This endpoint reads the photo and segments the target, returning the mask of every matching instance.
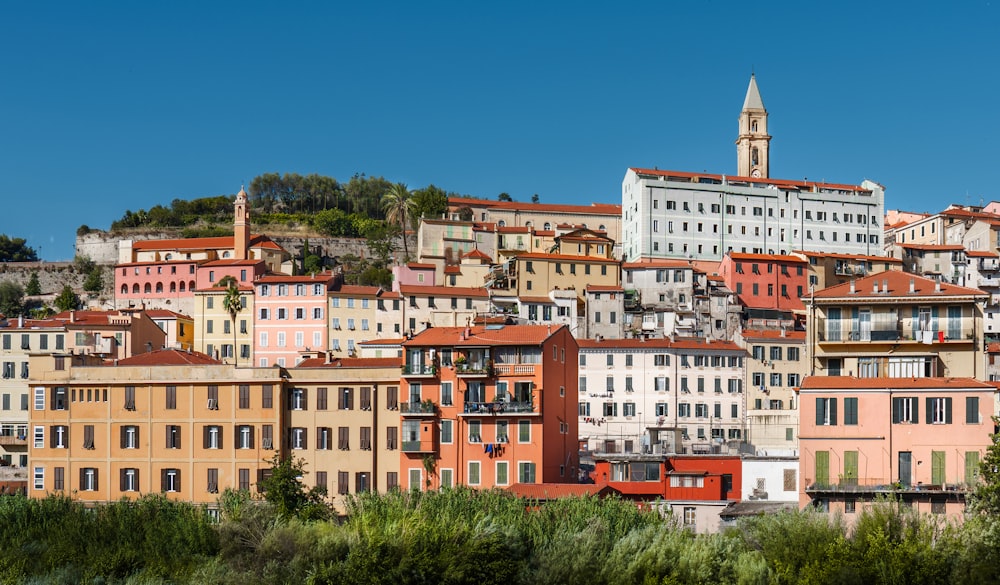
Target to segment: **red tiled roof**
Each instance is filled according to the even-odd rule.
[[[820,182],[746,177],[731,175],[721,175],[706,173],[699,173],[638,168],[629,168],[637,174],[668,177],[691,178],[703,178],[721,180],[726,179],[730,184],[735,182],[768,185],[774,185],[778,187],[813,190],[813,188],[824,189],[846,190],[860,192],[870,192],[870,190],[857,185],[840,184]]]
[[[184,319],[193,319],[192,317],[179,313],[163,309],[147,309],[145,312],[150,318],[157,319],[173,318]]]
[[[617,491],[607,485],[587,484],[555,484],[551,483],[533,484],[516,483],[506,489],[515,496],[531,500],[549,500],[558,498],[592,496],[604,496]]]
[[[475,287],[459,287],[415,285],[400,284],[399,290],[402,294],[411,296],[416,295],[441,296],[445,297],[450,296],[460,296],[488,298],[488,290],[484,288]]]
[[[894,298],[898,299],[921,296],[936,296],[940,297],[957,296],[986,296],[981,290],[944,283],[940,283],[940,292],[936,292],[937,281],[912,274],[899,271],[887,271],[852,281],[856,292],[852,294],[850,290],[852,283],[848,282],[823,289],[814,293],[813,298],[820,299],[847,298],[853,299],[866,298],[872,299],[883,298]],[[883,280],[887,283],[888,293],[881,293]],[[911,280],[914,284],[914,293],[908,293]],[[873,292],[873,284],[877,284],[880,292]]]
[[[587,348],[622,349],[674,349],[736,351],[745,351],[733,342],[727,341],[714,341],[708,342],[703,338],[680,338],[673,340],[666,338],[653,338],[649,339],[639,338],[627,338],[625,339],[603,339],[599,341],[595,339],[578,339],[577,342],[581,350]]]
[[[591,203],[590,205],[567,205],[555,204],[495,201],[458,197],[449,197],[449,206],[455,207],[472,206],[500,209],[532,211],[537,212],[570,213],[593,215],[621,215],[622,209],[620,204]]]
[[[115,264],[116,268],[147,266],[154,266],[152,265],[162,266],[194,264],[199,265],[204,263],[204,260],[191,260],[183,259],[181,260],[172,260],[150,261],[130,262]]]
[[[295,368],[380,368],[399,367],[402,358],[396,357],[391,358],[335,358],[328,362],[323,358],[312,358],[306,359],[299,363]]]
[[[861,378],[850,376],[808,376],[801,381],[800,388],[804,390],[851,389],[940,389],[994,388],[991,384],[971,378],[945,378],[937,377],[915,378]]]
[[[322,273],[314,275],[293,275],[275,274],[271,273],[260,277],[254,284],[287,283],[296,283],[327,284],[333,282],[333,276],[328,273]]]
[[[175,349],[162,349],[136,355],[116,361],[118,366],[165,366],[188,365],[220,365],[221,362],[203,353],[192,351],[186,351]]]
[[[971,250],[966,252],[967,257],[984,257],[995,258],[1000,257],[997,252],[984,250]]]
[[[110,325],[109,320],[112,317],[126,317],[127,313],[119,311],[79,310],[75,311],[64,311],[52,316],[51,320],[60,322],[64,325],[79,325],[102,326]],[[137,314],[142,311],[136,311]]]
[[[658,259],[643,258],[636,261],[623,263],[622,268],[626,270],[657,269],[655,268],[688,268],[699,272],[701,271],[688,261],[684,260]]]
[[[965,246],[958,244],[899,244],[900,247],[906,249],[910,249],[926,251],[944,251],[963,250]]]
[[[373,286],[349,285],[345,284],[339,287],[339,289],[334,289],[331,294],[338,295],[355,295],[378,296],[381,287]]]
[[[598,257],[586,256],[579,256],[560,254],[556,254],[532,252],[533,253],[518,253],[514,255],[518,259],[525,259],[532,260],[536,259],[543,260],[548,260],[564,262],[591,262],[618,263],[618,260]]]
[[[459,256],[462,258],[478,258],[488,260],[492,260],[491,256],[487,254],[477,248]]]
[[[444,274],[461,274],[461,267],[456,265],[449,265],[444,267]]]
[[[891,256],[874,256],[855,254],[845,254],[822,252],[818,252],[798,250],[793,250],[793,254],[800,254],[809,257],[844,259],[873,261],[895,263],[902,263],[902,260]]]
[[[622,292],[624,289],[620,286],[602,285],[598,285],[588,284],[586,288],[587,291],[602,292]]]
[[[545,296],[531,296],[523,295],[518,297],[521,302],[536,303],[554,303],[555,301],[549,297]]]
[[[774,340],[787,339],[795,341],[801,341],[805,340],[806,332],[798,330],[790,330],[785,332],[774,330],[760,330],[744,329],[742,333],[743,338],[747,340],[755,340],[759,339],[768,340]]]
[[[474,326],[470,328],[460,327],[434,327],[425,330],[403,343],[404,346],[469,346],[473,347],[507,345],[540,345],[547,339],[565,326],[529,325],[507,325],[499,328],[491,328],[487,326]],[[470,333],[467,337],[463,335],[467,328]]]
[[[407,339],[403,338],[389,338],[387,339],[376,339],[361,341],[356,344],[359,345],[368,345],[373,346],[380,345],[401,345]]]
[[[993,342],[995,343],[989,343],[987,347],[987,353],[1000,353],[1000,343]]]
[[[423,263],[411,262],[406,264],[406,267],[415,270],[431,270],[435,269],[435,265],[428,263]]]
[[[739,261],[783,262],[807,264],[807,261],[796,256],[784,255],[752,254],[731,252],[727,254],[734,260]]]
[[[193,250],[216,249],[234,249],[234,236],[220,236],[216,237],[177,239],[147,240],[134,241],[132,246],[133,250],[149,251],[154,250]],[[263,248],[283,250],[279,245],[274,242],[266,235],[256,234],[250,236],[250,248]]]
[[[244,265],[251,266],[260,264],[264,264],[264,260],[260,259],[220,259],[205,262],[200,265],[202,267],[231,266],[239,266]]]

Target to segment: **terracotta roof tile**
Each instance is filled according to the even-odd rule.
[[[392,346],[401,345],[407,339],[403,338],[389,338],[385,339],[376,339],[361,341],[357,343],[357,345],[376,346]]]
[[[435,327],[426,329],[409,340],[403,343],[404,346],[469,346],[473,347],[507,345],[540,345],[547,339],[565,326],[529,325],[509,325],[499,328],[491,328],[487,326],[475,326],[468,328],[471,333],[467,336],[463,335],[467,328],[461,327]]]
[[[484,288],[474,287],[458,287],[440,286],[412,285],[400,284],[399,291],[405,295],[422,295],[446,297],[451,296],[473,297],[488,298],[488,290]]]
[[[619,262],[618,260],[591,256],[579,256],[560,254],[554,254],[533,252],[531,253],[518,253],[514,255],[519,259],[536,260],[549,260],[563,262],[600,262],[604,263],[615,264]]]
[[[795,341],[804,341],[806,336],[806,331],[792,330],[783,332],[775,330],[760,330],[744,329],[742,332],[742,337],[747,340],[774,340],[787,339]]]
[[[577,342],[581,350],[586,349],[679,349],[713,351],[745,351],[733,342],[727,341],[715,341],[707,342],[702,338],[678,338],[674,340],[667,338],[654,338],[650,339],[636,338],[628,338],[624,339],[603,339],[599,341],[595,339],[578,339]]]
[[[193,351],[189,352],[175,349],[162,349],[140,354],[116,361],[118,366],[169,366],[192,365],[221,365],[221,362],[203,353]]]
[[[800,254],[807,257],[829,258],[840,259],[859,260],[896,263],[901,264],[903,260],[889,256],[874,256],[854,254],[844,254],[824,252],[818,252],[798,250],[793,250],[792,254]]]
[[[814,188],[844,190],[859,192],[870,192],[870,190],[856,185],[829,183],[808,181],[788,180],[765,178],[741,177],[733,175],[721,175],[713,174],[638,168],[629,169],[641,175],[687,178],[705,178],[719,180],[725,179],[730,183],[750,183],[796,189],[805,189],[810,190]]]
[[[172,311],[164,309],[147,309],[145,312],[150,318],[157,319],[173,318],[186,319],[192,319],[192,317]]]
[[[331,292],[334,296],[341,295],[378,296],[381,287],[373,286],[349,285],[345,284],[336,289],[332,290]]]
[[[323,358],[311,358],[304,360],[297,365],[296,368],[384,368],[399,367],[402,358],[396,357],[391,358],[335,358],[328,362]]]
[[[321,273],[314,275],[296,275],[270,274],[262,276],[253,283],[256,284],[289,283],[312,284],[327,284],[332,283],[333,279],[332,275],[328,273]]]
[[[1000,257],[997,252],[993,251],[981,250],[970,250],[965,252],[968,257],[978,257],[995,258]]]
[[[591,496],[606,496],[617,491],[607,485],[585,484],[555,484],[551,483],[533,484],[516,483],[506,489],[511,493],[525,499],[542,501],[560,498]]]
[[[193,250],[216,249],[234,249],[234,236],[220,236],[218,237],[147,240],[141,240],[133,242],[132,248],[137,251],[166,250]],[[265,235],[255,234],[250,237],[250,248],[262,248],[284,250]]]
[[[728,254],[733,261],[750,261],[773,262],[782,262],[804,264],[808,261],[795,256],[785,255],[754,254],[730,252]]]
[[[625,290],[620,286],[602,285],[598,285],[588,284],[586,288],[587,291],[600,292],[622,292]]]
[[[657,259],[640,259],[633,262],[626,262],[622,264],[622,268],[626,270],[638,270],[664,268],[686,268],[699,271],[694,265],[685,260]]]
[[[926,251],[947,251],[964,250],[964,246],[960,244],[899,244],[900,247],[904,249],[910,249]]]
[[[850,376],[808,376],[802,380],[800,388],[804,390],[855,389],[970,389],[994,388],[991,384],[971,378],[944,378],[938,377],[916,378],[861,378]]]
[[[620,216],[622,211],[621,205],[613,204],[593,203],[589,205],[570,205],[520,202],[514,201],[508,202],[484,200],[458,197],[449,197],[449,206],[455,207],[472,206],[500,209],[532,211],[537,212],[572,213],[594,215],[613,215]]]
[[[852,294],[850,290],[852,283],[848,282],[833,286],[816,292],[812,296],[817,299],[832,299],[847,298],[851,299],[872,298],[894,298],[903,299],[913,297],[922,297],[933,296],[937,297],[960,296],[986,296],[981,290],[944,283],[940,283],[940,292],[936,292],[937,281],[912,274],[899,271],[887,271],[852,281],[856,292]],[[888,293],[881,293],[883,280],[887,283]],[[914,284],[914,293],[908,293],[911,280]],[[877,284],[880,292],[873,292],[873,284]]]
[[[415,270],[432,270],[436,268],[434,264],[424,263],[411,262],[406,264],[406,267]]]

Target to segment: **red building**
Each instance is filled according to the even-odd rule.
[[[741,304],[748,309],[772,310],[804,313],[805,308],[801,298],[809,294],[807,263],[804,259],[795,256],[734,253],[730,252],[724,257],[720,265],[720,273],[727,287],[735,292]]]

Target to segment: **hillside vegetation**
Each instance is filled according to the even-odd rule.
[[[272,503],[253,501],[245,491],[222,494],[222,520],[214,524],[201,508],[149,495],[132,504],[121,502],[89,509],[63,496],[37,500],[15,497],[0,497],[0,583],[215,583],[241,585],[249,583],[370,584],[471,583],[512,585],[581,583],[596,584],[916,584],[996,582],[996,549],[990,546],[993,523],[976,520],[959,527],[941,522],[939,517],[919,516],[897,503],[885,500],[860,513],[851,531],[836,518],[808,511],[744,519],[737,527],[716,535],[696,535],[655,512],[640,511],[632,501],[573,497],[534,507],[505,492],[457,489],[440,492],[396,492],[385,495],[363,494],[350,502],[348,516],[341,522],[280,516]]]

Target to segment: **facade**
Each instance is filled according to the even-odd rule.
[[[520,253],[495,266],[486,285],[498,296],[509,296],[526,297],[544,295],[555,289],[576,291],[577,298],[583,301],[587,285],[620,286],[620,271],[618,261],[610,257],[580,256],[574,254],[536,253]]]
[[[960,244],[930,245],[908,244],[899,246],[905,271],[948,283],[964,285],[965,281],[965,270],[968,262],[964,247]]]
[[[329,338],[327,315],[328,293],[334,278],[329,274],[299,276],[271,275],[262,277],[254,282],[254,319],[253,328],[255,339],[253,357],[258,367],[269,367],[273,366],[290,367],[300,362],[308,351],[326,351]]]
[[[745,254],[732,252],[725,255],[720,265],[720,273],[729,289],[735,291],[741,305],[749,309],[773,310],[785,313],[804,312],[804,307],[801,298],[808,292],[806,268],[807,262],[797,256],[787,255],[773,255]]]
[[[346,496],[367,491],[385,492],[399,486],[400,443],[399,438],[400,417],[398,407],[400,364],[402,360],[397,357],[364,359],[331,357],[326,355],[306,359],[294,368],[289,369],[283,419],[288,437],[287,449],[290,456],[304,459],[308,473],[306,484],[325,489],[329,500],[341,512],[345,511]]]
[[[386,327],[387,321],[378,319],[378,306],[383,303],[382,298],[383,290],[379,287],[337,284],[329,291],[329,352],[332,357],[357,357],[357,343],[388,336],[398,336],[399,332]]]
[[[624,308],[628,313],[626,327],[636,335],[667,336],[673,334],[689,336],[702,334],[705,328],[699,325],[706,322],[697,315],[697,295],[706,293],[704,287],[698,285],[698,279],[706,276],[690,262],[679,260],[654,260],[622,263],[622,286],[625,290]]]
[[[194,349],[226,363],[241,365],[245,367],[253,365],[255,297],[252,283],[239,285],[241,308],[234,319],[225,306],[225,299],[228,292],[227,288],[214,286],[197,290],[194,299],[198,318],[194,330]]]
[[[475,251],[483,254],[491,261],[495,258],[497,237],[496,233],[489,224],[468,221],[446,220],[421,218],[417,234],[417,249],[416,254],[418,262],[433,264],[441,270],[450,265],[459,264],[462,258]],[[444,272],[438,272],[438,282],[444,276]]]
[[[494,201],[457,197],[449,197],[449,213],[452,220],[457,220],[462,208],[469,208],[473,213],[473,221],[494,223],[501,227],[525,226],[543,230],[554,229],[556,225],[566,224],[604,232],[611,239],[616,242],[620,241],[622,213],[622,205],[595,203],[588,205],[564,205],[556,204]]]
[[[66,331],[66,352],[93,354],[110,359],[122,359],[164,347],[166,343],[166,333],[142,310],[124,309],[115,311],[97,311],[93,310],[67,311],[55,315],[48,320],[52,326],[63,326]]]
[[[578,358],[577,344],[566,327],[520,325],[465,327],[435,327],[424,331],[403,343],[404,357],[400,402],[401,430],[400,486],[404,489],[431,489],[459,485],[485,489],[523,483],[575,483],[578,476],[576,366]]]
[[[620,339],[625,337],[626,327],[631,327],[624,309],[625,293],[621,287],[611,286],[588,285],[585,291],[586,316],[575,336],[594,339],[599,338]]]
[[[760,455],[793,456],[798,454],[798,406],[795,391],[807,371],[806,331],[797,330],[759,330],[743,329],[737,337],[736,343],[746,349],[749,355],[747,362],[747,442],[753,445],[754,452]]]
[[[875,377],[959,377],[980,378],[984,377],[983,330],[983,307],[989,295],[978,290],[952,285],[897,271],[889,271],[818,291],[808,298],[807,343],[810,349],[808,375]]]
[[[874,256],[839,254],[816,252],[794,251],[792,255],[802,258],[808,262],[808,283],[810,288],[806,289],[807,294],[811,291],[817,291],[858,278],[893,270],[903,270],[902,260],[889,256]]]
[[[31,471],[28,494],[38,498],[53,493],[72,494],[79,502],[107,502],[159,491],[172,498],[213,505],[222,489],[251,489],[270,466],[264,462],[281,448],[280,390],[282,382],[278,370],[239,368],[223,365],[203,354],[167,349],[120,360],[117,366],[110,366],[89,356],[32,356],[29,452]]]
[[[812,376],[804,380],[801,387],[800,472],[800,504],[843,513],[849,518],[856,512],[858,502],[867,502],[880,495],[895,495],[917,511],[958,516],[964,511],[965,494],[977,480],[980,461],[991,443],[993,405],[996,386],[968,378],[872,378]]]
[[[146,311],[147,314],[165,334],[165,347],[186,350],[193,349],[195,330],[193,317],[172,311],[159,309],[151,309]]]
[[[754,75],[752,75],[739,119],[739,135],[736,141],[737,149],[737,174],[744,177],[763,178],[769,178],[769,143],[771,138],[767,130],[767,122],[768,114],[759,92]]]
[[[680,433],[682,444],[674,446],[677,453],[715,453],[738,449],[746,433],[745,398],[743,387],[745,352],[733,343],[696,339],[640,338],[625,339],[580,339],[579,378],[579,437],[581,448],[598,453],[642,453],[654,443],[647,432],[647,428],[675,429]]]
[[[405,332],[412,335],[431,327],[459,327],[473,323],[477,315],[489,312],[491,305],[488,291],[483,288],[470,288],[435,286],[400,285],[399,290],[402,312],[400,319]]]
[[[1000,340],[1000,256],[994,251],[975,251],[971,250],[965,253],[968,259],[968,266],[965,272],[965,286],[978,289],[989,295],[988,300],[984,308],[984,328],[986,339],[991,342]]]

